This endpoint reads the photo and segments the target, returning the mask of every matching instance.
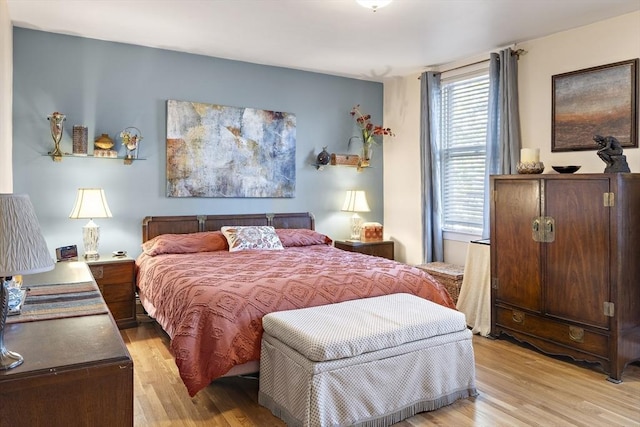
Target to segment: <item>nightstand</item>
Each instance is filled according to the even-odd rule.
[[[392,260],[394,259],[394,241],[388,241],[364,242],[360,241],[334,241],[334,247],[351,252],[356,252],[364,254],[386,258]]]
[[[110,254],[107,255],[103,255],[97,260],[90,260],[86,261],[96,282],[111,313],[117,324],[120,329],[137,326],[135,299],[135,260],[127,256],[123,257],[115,257]]]

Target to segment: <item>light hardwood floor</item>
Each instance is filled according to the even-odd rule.
[[[495,340],[474,336],[478,397],[462,400],[433,412],[422,413],[395,425],[401,427],[436,425],[450,426],[640,426],[640,366],[633,364],[627,367],[623,375],[623,383],[616,385],[605,380],[606,376],[597,365],[584,365],[546,356],[507,340]],[[179,377],[173,358],[168,349],[168,338],[155,323],[143,323],[139,327],[120,331],[134,360],[134,400],[135,426],[285,426],[267,410],[257,404],[258,380],[245,378],[224,378],[216,381],[191,399]]]

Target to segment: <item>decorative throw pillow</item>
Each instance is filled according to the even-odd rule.
[[[152,256],[163,254],[183,254],[201,252],[211,252],[215,251],[226,250],[228,246],[225,238],[220,231],[215,231],[211,232],[202,232],[182,234],[162,234],[142,244],[143,253]]]
[[[270,250],[284,250],[281,242],[272,226],[225,226],[220,229],[226,238],[229,246],[229,252],[255,249]]]
[[[332,239],[325,235],[309,229],[275,229],[277,234],[284,247],[305,246],[328,244],[332,244]]]

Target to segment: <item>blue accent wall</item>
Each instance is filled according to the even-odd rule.
[[[349,214],[340,211],[346,189],[365,189],[372,212],[362,215],[366,221],[382,222],[383,207],[381,146],[374,158],[373,167],[358,173],[355,168],[340,166],[317,171],[312,164],[324,145],[334,153],[358,153],[358,144],[347,149],[347,140],[358,132],[349,113],[353,105],[361,104],[364,111],[372,115],[375,123],[382,123],[383,86],[379,83],[164,50],[17,28],[13,32],[13,155],[14,193],[28,193],[33,203],[50,250],[63,245],[76,244],[82,253],[82,227],[88,221],[68,219],[78,187],[103,187],[114,218],[94,220],[101,227],[100,252],[125,250],[135,257],[140,251],[142,219],[148,215],[180,215],[311,211],[316,216],[316,229],[335,239],[349,238]],[[166,198],[166,103],[169,99],[262,109],[295,113],[297,122],[296,170],[295,198]],[[47,116],[56,111],[66,114],[66,119],[61,148],[66,152],[72,152],[71,136],[73,124],[88,126],[90,148],[95,137],[107,132],[120,145],[117,136],[125,127],[136,126],[143,133],[138,160],[128,167],[120,160],[93,158],[65,158],[58,164],[45,154],[53,148]]]

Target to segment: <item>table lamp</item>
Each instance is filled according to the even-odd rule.
[[[351,236],[350,240],[355,241],[360,241],[360,231],[362,223],[362,219],[358,214],[358,212],[371,212],[367,202],[365,191],[359,190],[347,190],[345,200],[341,210],[347,212],[355,212],[351,218]]]
[[[4,344],[4,331],[8,314],[9,300],[9,291],[5,281],[12,276],[40,273],[53,269],[54,263],[43,236],[32,203],[27,195],[7,194],[0,194],[0,307],[2,311],[0,319],[0,370],[7,370],[20,365],[23,361],[23,357],[17,353],[7,350]]]
[[[89,219],[89,221],[83,228],[83,234],[84,256],[85,260],[94,260],[99,259],[99,226],[92,220],[95,218],[111,218],[112,215],[107,203],[105,194],[103,189],[99,188],[79,188],[73,209],[69,215],[70,219]]]

